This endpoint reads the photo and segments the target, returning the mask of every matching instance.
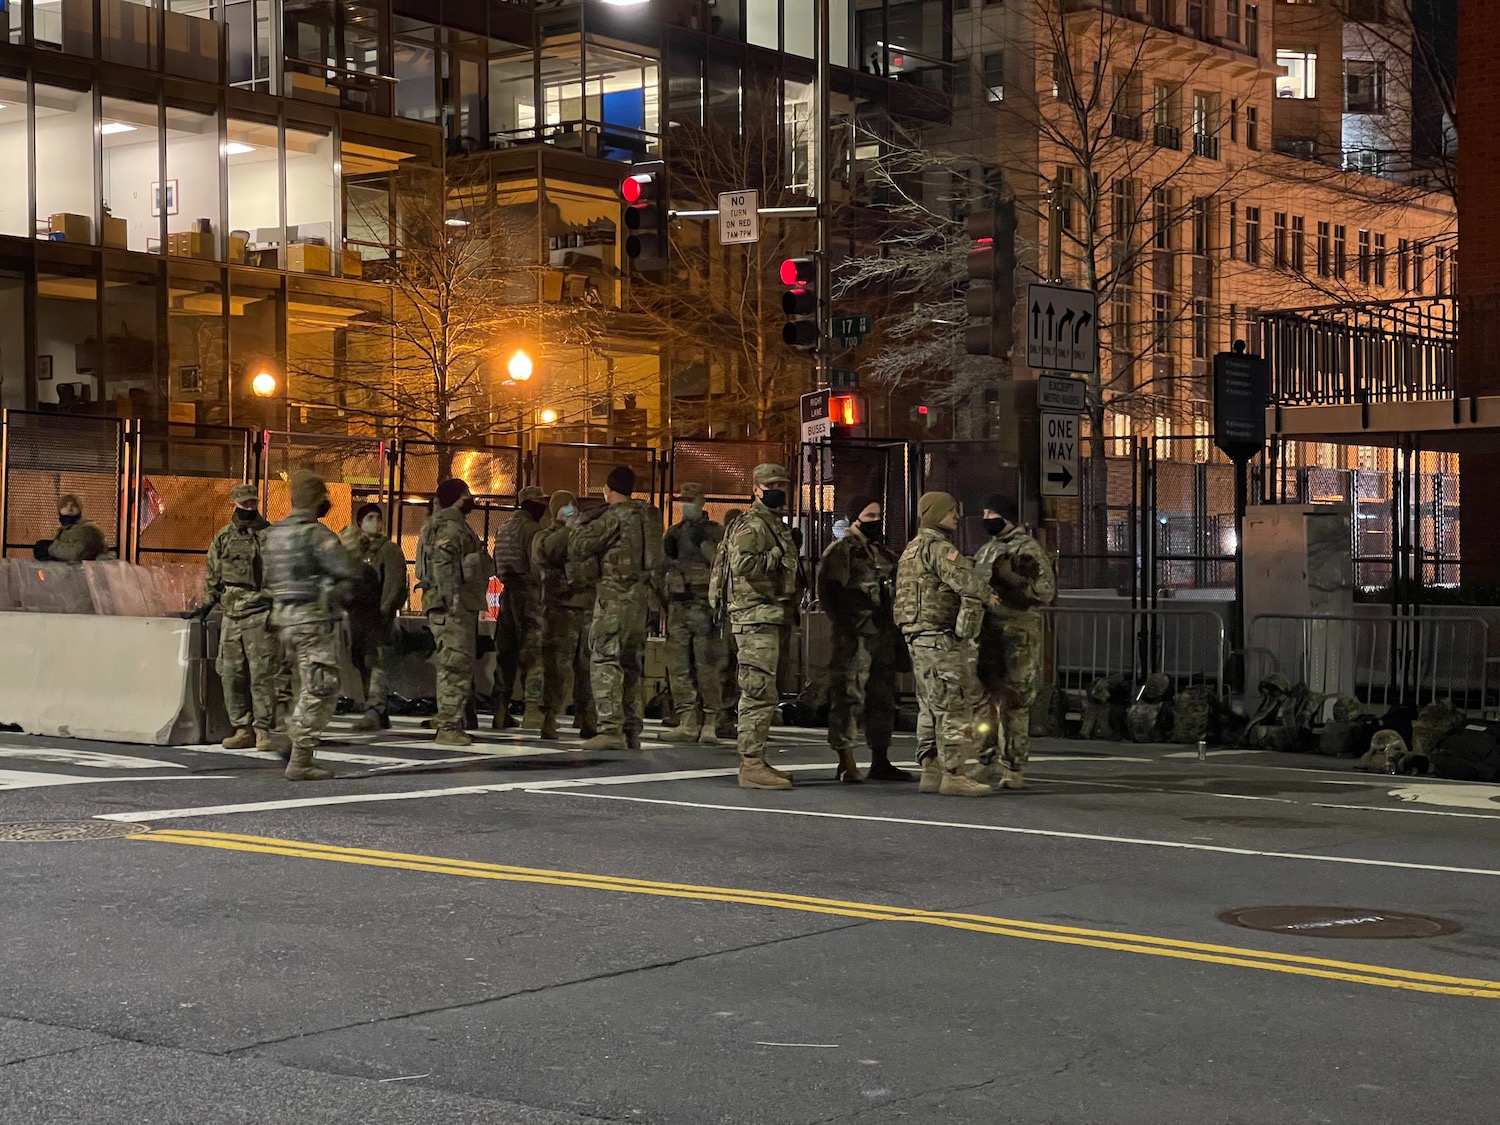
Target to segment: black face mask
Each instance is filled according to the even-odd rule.
[[[874,520],[872,521],[860,521],[858,525],[862,535],[871,543],[879,543],[883,537],[883,520]]]
[[[474,509],[475,505],[475,499],[471,496],[466,496],[460,501],[458,506],[460,511],[465,514],[471,513]]]
[[[247,509],[241,508],[236,508],[233,513],[233,519],[235,523],[248,525],[256,521],[259,516],[258,510],[254,508]]]
[[[784,506],[786,499],[786,492],[781,489],[765,488],[762,493],[761,501],[767,508],[778,510]]]
[[[994,536],[1003,533],[1010,525],[1010,521],[1003,517],[985,518],[982,522],[985,530],[989,535]]]
[[[332,506],[331,499],[325,498],[318,504],[314,510],[315,516],[320,519],[328,514]]]

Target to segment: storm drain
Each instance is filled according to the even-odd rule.
[[[88,820],[84,821],[45,821],[0,823],[0,842],[66,842],[118,838],[141,834],[149,830],[138,825],[109,821]]]
[[[1228,910],[1217,916],[1224,923],[1260,931],[1299,936],[1351,939],[1412,939],[1445,936],[1462,932],[1462,926],[1451,920],[1430,916],[1393,911],[1334,906],[1265,906]]]

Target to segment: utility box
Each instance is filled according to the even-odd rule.
[[[1354,566],[1351,508],[1341,505],[1265,505],[1248,508],[1244,521],[1243,568],[1248,679],[1246,692],[1253,693],[1262,677],[1277,671],[1293,684],[1304,682],[1314,691],[1333,696],[1353,694],[1355,649],[1353,619]]]

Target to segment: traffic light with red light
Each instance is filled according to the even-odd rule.
[[[817,262],[814,257],[784,259],[779,268],[779,278],[785,289],[782,298],[782,309],[788,319],[783,329],[783,341],[797,350],[810,351],[817,349],[819,338],[818,319]]]
[[[665,163],[659,159],[634,163],[629,174],[621,183],[620,193],[624,208],[624,224],[629,232],[625,240],[625,254],[637,270],[647,271],[664,270],[669,264],[668,230],[670,215]]]
[[[1014,203],[1000,203],[992,208],[970,214],[965,223],[972,243],[968,253],[967,273],[970,280],[965,299],[968,321],[965,333],[966,353],[973,355],[986,355],[1002,358],[1008,357],[1012,347],[1015,294],[1015,240],[1017,223]]]

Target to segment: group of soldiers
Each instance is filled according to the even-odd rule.
[[[664,534],[658,512],[635,495],[635,473],[621,465],[607,475],[602,504],[586,512],[574,493],[526,488],[488,551],[469,521],[476,500],[464,480],[443,480],[417,540],[416,587],[436,648],[436,743],[470,746],[480,619],[492,577],[503,583],[495,627],[494,727],[518,726],[510,705],[518,687],[543,738],[558,740],[569,700],[585,751],[639,750],[643,721],[642,678],[649,612],[659,604],[664,616],[669,690],[677,724],[662,735],[668,741],[713,744],[728,733],[737,739],[741,788],[791,789],[792,777],[768,763],[765,749],[780,700],[780,669],[807,582],[798,541],[786,518],[791,479],[783,466],[762,463],[753,470],[751,505],[722,526],[708,516],[702,486],[686,483],[678,491],[681,516]],[[1013,499],[990,496],[982,515],[989,539],[971,561],[953,542],[961,513],[952,495],[928,492],[919,502],[920,530],[898,559],[884,542],[882,505],[872,496],[853,497],[847,530],[827,547],[818,567],[817,596],[832,625],[828,734],[842,782],[865,780],[853,756],[861,728],[871,757],[871,780],[909,780],[890,760],[898,673],[909,661],[917,684],[920,791],[972,797],[1022,786],[1029,748],[1027,732],[1040,669],[1041,607],[1055,596],[1050,558],[1018,523]],[[321,522],[332,506],[322,478],[300,471],[291,478],[291,514],[273,526],[257,511],[258,490],[246,484],[231,491],[232,517],[210,544],[202,615],[223,608],[218,666],[233,732],[223,744],[283,754],[290,781],[328,778],[313,756],[339,696],[340,624],[350,603],[351,647],[366,690],[361,730],[387,727],[396,616],[407,602],[406,559],[386,533],[380,507],[366,504],[340,537]]]

